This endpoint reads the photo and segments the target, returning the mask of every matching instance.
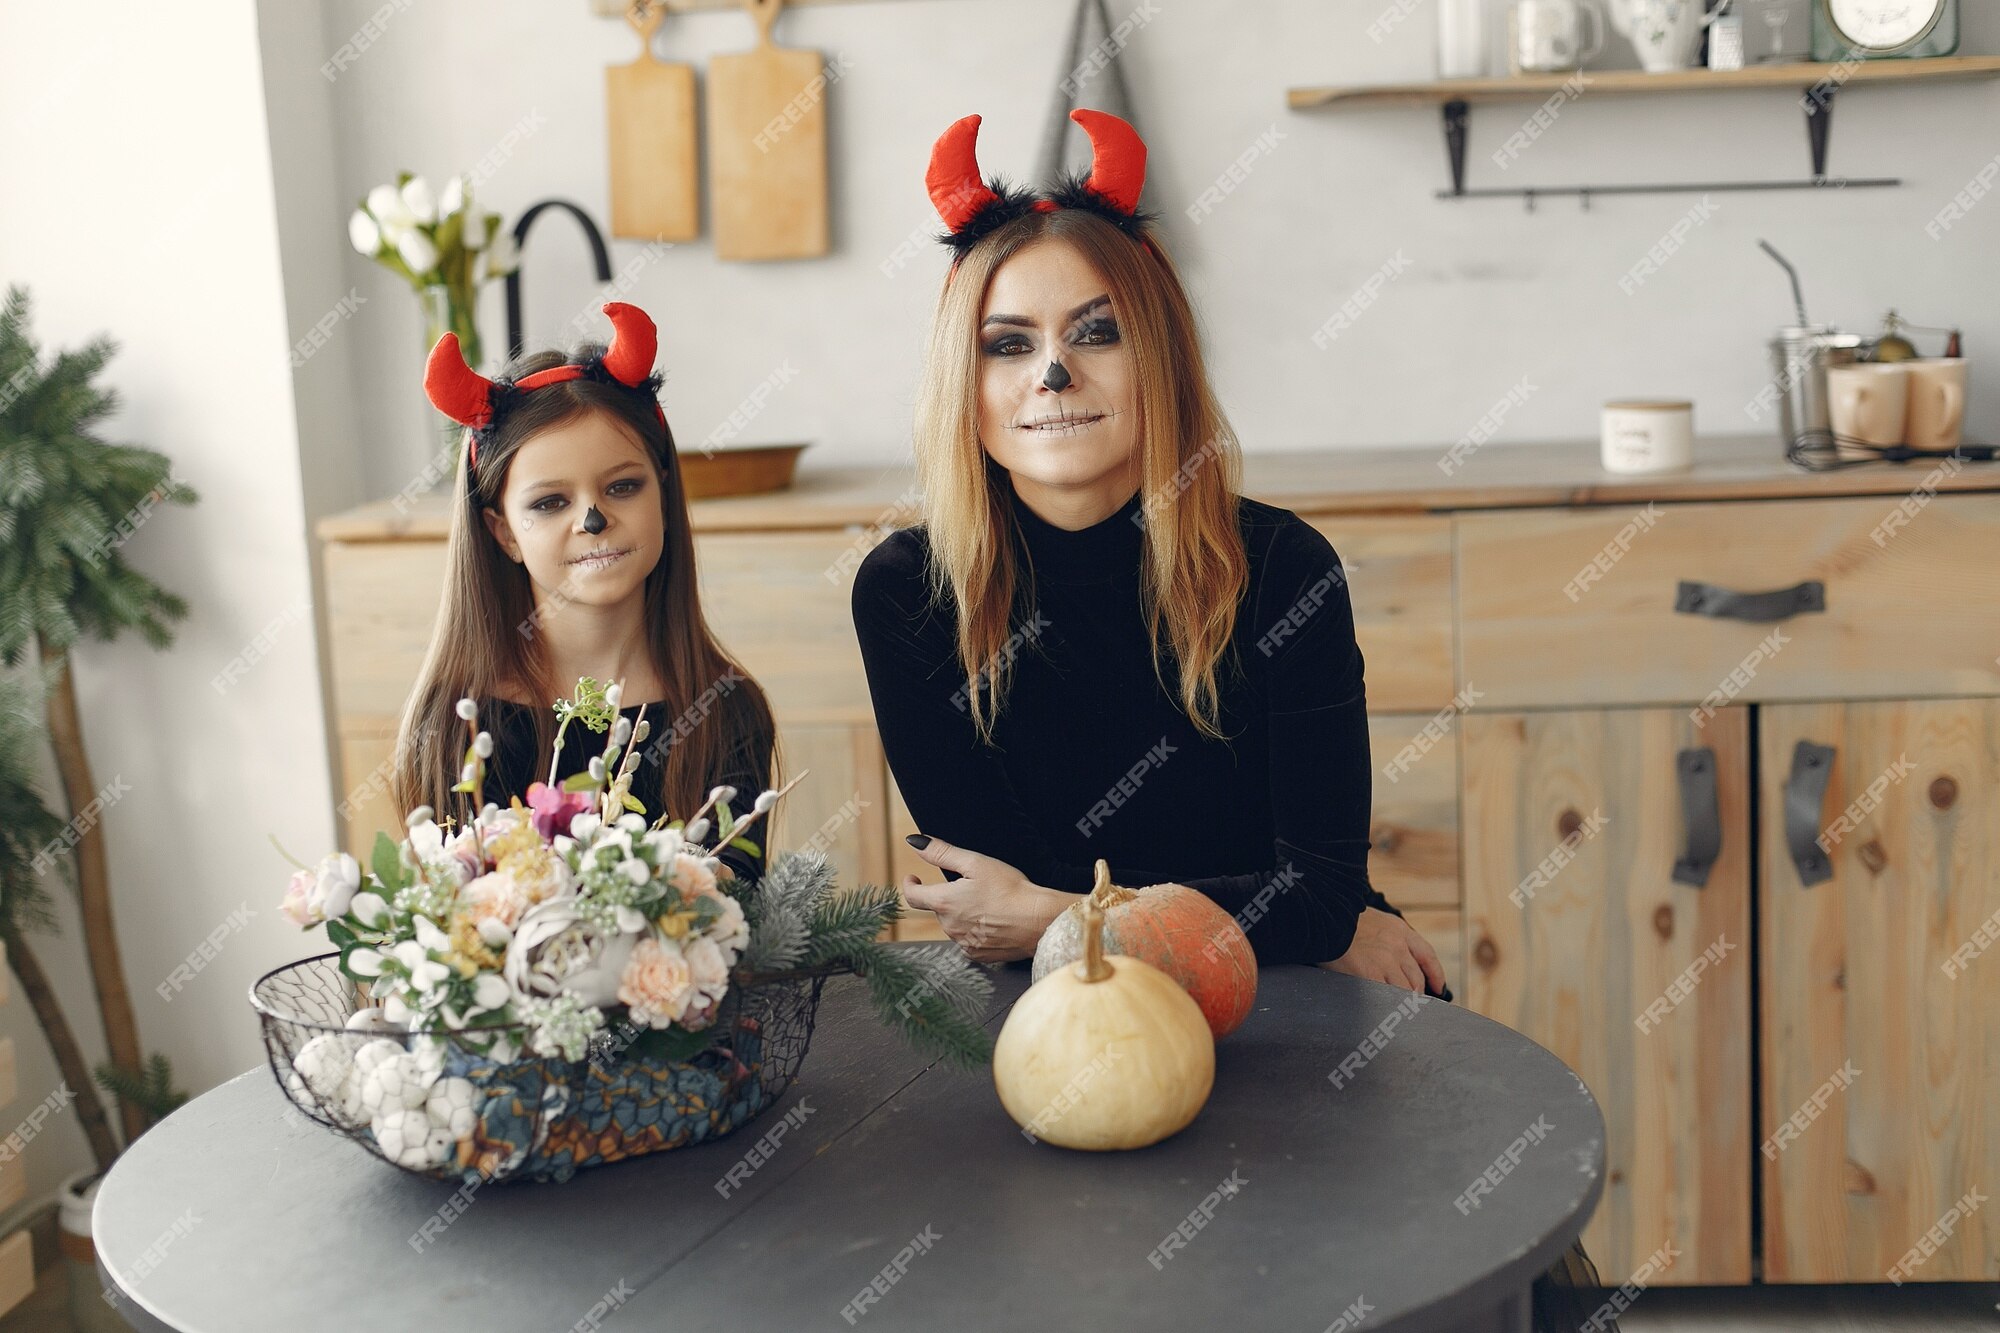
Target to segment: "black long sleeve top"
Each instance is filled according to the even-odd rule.
[[[481,714],[495,742],[484,786],[484,798],[506,807],[516,795],[526,804],[529,785],[548,778],[547,756],[534,754],[534,709],[516,701],[494,698],[482,705]],[[643,708],[651,727],[630,790],[645,806],[649,826],[661,816],[663,802],[664,756],[672,741],[662,742],[674,720],[664,716],[662,704],[623,706],[621,714],[636,725]],[[739,820],[769,785],[769,756],[753,753],[756,747],[746,743],[729,746],[729,761],[706,786],[732,785],[739,795],[729,804]],[[608,737],[573,721],[566,731],[557,766],[556,785],[587,768],[591,757],[602,754]],[[717,855],[737,875],[739,892],[760,879],[767,861],[730,846]],[[745,835],[766,852],[767,815]],[[717,714],[707,725],[726,725],[725,715]],[[711,811],[709,841],[713,840],[715,819]],[[674,811],[674,817],[683,819],[693,811]]]
[[[876,546],[859,568],[851,597],[855,624],[885,755],[919,830],[1010,863],[1037,885],[1087,892],[1099,857],[1120,885],[1178,882],[1209,895],[1243,924],[1260,962],[1321,962],[1346,953],[1364,907],[1395,911],[1366,880],[1371,777],[1362,658],[1339,557],[1325,537],[1290,511],[1245,498],[1237,503],[1250,577],[1218,675],[1222,741],[1199,733],[1177,700],[1177,665],[1165,650],[1158,679],[1139,599],[1142,551],[1140,493],[1104,521],[1077,532],[1057,528],[1035,515],[1009,488],[1012,534],[1029,565],[1008,648],[1014,674],[988,746],[977,738],[956,649],[956,610],[932,604],[925,576],[929,540],[922,526],[899,531]]]

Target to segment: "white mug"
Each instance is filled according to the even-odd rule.
[[[1684,400],[1623,400],[1604,403],[1601,415],[1601,462],[1606,471],[1616,473],[1645,473],[1678,471],[1693,465],[1692,403]]]
[[[1514,73],[1557,72],[1578,69],[1603,48],[1605,23],[1593,0],[1516,0],[1509,12],[1509,60]]]
[[[1967,361],[1962,358],[1919,358],[1900,363],[1907,367],[1908,387],[1903,441],[1913,447],[1952,450],[1960,443],[1967,389]]]
[[[1860,443],[1881,446],[1903,443],[1909,382],[1907,362],[1872,362],[1829,367],[1827,371],[1830,422],[1836,436]]]

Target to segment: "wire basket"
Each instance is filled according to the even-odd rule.
[[[460,1181],[566,1180],[578,1169],[722,1137],[754,1119],[792,1085],[805,1059],[824,981],[847,968],[838,965],[774,974],[738,975],[717,1010],[713,1043],[687,1060],[645,1059],[601,1037],[582,1061],[526,1054],[502,1062],[449,1034],[347,1029],[346,1022],[368,1003],[356,982],[339,970],[337,951],[286,964],[260,977],[250,989],[272,1073],[293,1107],[404,1170],[436,1179]],[[516,1051],[527,1052],[528,1026],[514,1023],[465,1030],[511,1036]],[[397,1067],[367,1080],[363,1073],[393,1060]]]

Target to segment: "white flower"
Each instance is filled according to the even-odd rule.
[[[749,930],[742,906],[736,899],[725,894],[716,894],[720,907],[720,915],[705,936],[714,940],[723,951],[727,963],[732,966],[749,941]]]
[[[511,941],[513,933],[510,927],[501,920],[491,916],[478,919],[476,928],[481,940],[490,948],[498,949],[506,947]]]
[[[538,904],[521,917],[503,964],[503,975],[515,994],[543,998],[567,989],[584,1006],[615,1004],[617,981],[634,944],[632,935],[609,936],[577,917],[574,898],[560,898]]]
[[[345,915],[359,886],[361,874],[359,864],[352,855],[340,853],[324,858],[316,868],[316,878],[314,888],[309,898],[309,904],[321,916],[329,919]]]
[[[440,858],[443,854],[444,844],[443,831],[434,819],[427,819],[409,827],[408,842],[412,856],[419,863]]]
[[[357,947],[349,952],[346,959],[349,970],[360,977],[371,978],[380,976],[384,960],[383,955],[375,949],[364,947]]]
[[[632,907],[618,904],[615,908],[615,916],[620,931],[626,934],[634,934],[644,929],[648,921],[643,913]]]
[[[468,251],[478,251],[486,245],[489,228],[488,219],[498,218],[496,214],[474,205],[465,212],[461,225],[462,244]]]
[[[509,1003],[512,993],[503,976],[489,972],[478,977],[474,984],[474,1008],[479,1011],[492,1011],[500,1009]]]
[[[588,846],[593,836],[602,826],[602,820],[594,813],[587,812],[572,817],[569,836],[581,844]]]
[[[406,207],[419,224],[433,224],[438,218],[436,202],[428,182],[421,175],[412,177],[402,186],[401,197]]]
[[[651,877],[653,871],[643,860],[636,858],[629,858],[619,863],[618,869],[633,885],[645,885]]]
[[[366,207],[381,226],[386,236],[403,232],[413,226],[416,220],[406,205],[400,192],[394,184],[383,184],[375,187],[368,193]]]
[[[496,232],[491,243],[481,256],[482,278],[502,278],[513,272],[518,267],[520,257],[517,243],[512,233],[504,228]]]
[[[720,1000],[728,987],[730,962],[714,939],[705,936],[693,939],[684,946],[684,952],[694,984],[700,992],[710,1000]]]
[[[373,217],[364,209],[357,208],[350,216],[348,227],[351,244],[359,254],[372,258],[379,253],[383,240],[382,228]]]
[[[420,279],[431,272],[438,262],[438,252],[434,243],[422,232],[413,228],[402,232],[396,237],[396,249],[406,266]]]
[[[618,828],[628,833],[643,833],[647,827],[647,821],[643,816],[632,812],[626,812],[618,817],[616,823]]]
[[[348,1017],[344,1025],[347,1030],[369,1034],[399,1031],[398,1026],[388,1021],[384,1014],[383,1008],[378,1005],[360,1009]]]
[[[466,184],[463,175],[453,175],[446,182],[439,194],[437,202],[438,216],[444,218],[458,212],[464,207],[466,200]]]
[[[452,972],[446,965],[429,959],[425,947],[417,941],[407,940],[397,944],[391,952],[398,962],[402,963],[409,972],[411,988],[426,995],[426,1003],[433,1003],[443,998],[441,993],[433,1000],[428,993],[440,990]]]
[[[378,894],[371,891],[355,893],[349,905],[349,910],[362,924],[371,928],[380,928],[387,920],[390,911],[387,902]]]
[[[414,1016],[414,1012],[410,1008],[399,990],[392,990],[383,997],[383,1002],[381,1007],[384,1019],[400,1029],[407,1028]]]
[[[435,811],[429,804],[423,804],[414,808],[406,817],[406,829],[413,828],[417,825],[434,819]]]
[[[426,950],[444,952],[452,948],[448,935],[424,915],[417,915],[412,918],[416,942]]]

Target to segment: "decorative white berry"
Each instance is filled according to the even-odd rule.
[[[293,1071],[288,1080],[288,1090],[296,1097],[313,1102],[329,1113],[349,1121],[360,1119],[361,1109],[354,1069],[357,1040],[344,1034],[324,1033],[309,1040],[292,1059]]]
[[[373,1120],[394,1109],[422,1107],[438,1072],[434,1069],[427,1070],[418,1055],[400,1050],[394,1057],[380,1061],[360,1076],[359,1093],[362,1108]]]
[[[429,804],[416,806],[406,817],[406,826],[413,828],[420,824],[431,821],[434,817],[435,811]]]
[[[462,697],[457,701],[456,708],[457,715],[462,719],[470,721],[477,716],[477,707],[475,701],[469,697]]]
[[[764,791],[755,799],[754,808],[757,812],[767,812],[775,806],[777,798],[775,791]]]
[[[402,1031],[400,1027],[386,1018],[381,1007],[375,1006],[358,1010],[346,1020],[345,1027],[350,1031],[365,1033],[381,1033]]]
[[[374,1119],[372,1126],[378,1145],[388,1159],[400,1166],[423,1169],[442,1164],[452,1152],[454,1143],[447,1130],[433,1123],[423,1109],[398,1108]]]
[[[426,1101],[426,1113],[433,1124],[446,1130],[454,1142],[470,1137],[476,1125],[475,1106],[476,1092],[473,1084],[467,1079],[454,1077],[440,1080],[431,1088]]]
[[[709,796],[710,802],[726,802],[734,799],[737,794],[737,789],[730,785],[720,785],[711,789]]]
[[[615,709],[620,705],[622,698],[622,685],[614,683],[604,689],[604,697],[607,704]]]
[[[494,750],[494,742],[490,733],[482,731],[475,736],[473,747],[475,754],[482,758],[490,758]]]

